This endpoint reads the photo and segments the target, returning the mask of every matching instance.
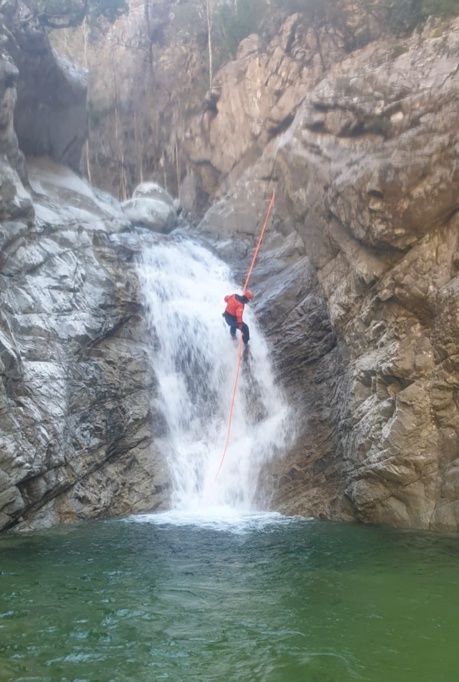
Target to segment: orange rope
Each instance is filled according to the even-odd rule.
[[[232,398],[229,416],[229,420],[226,439],[225,445],[222,457],[217,471],[214,480],[215,482],[223,464],[229,444],[232,422],[233,413],[238,382],[241,361],[242,355],[243,341],[242,334],[241,334],[238,353],[237,368]]]
[[[246,290],[251,276],[255,261],[257,257],[266,228],[274,203],[275,197],[275,192],[273,192],[269,206],[266,215],[265,219],[255,251],[252,260],[247,277],[246,278],[243,290],[243,292]]]
[[[215,482],[222,467],[227,451],[229,444],[232,422],[235,400],[237,389],[241,362],[243,345],[242,332],[238,352],[237,367],[228,422],[227,436],[223,453],[214,481]],[[273,191],[271,199],[260,235],[244,285],[243,294],[246,289],[251,276],[255,261],[257,257],[265,231],[274,204],[275,194]]]

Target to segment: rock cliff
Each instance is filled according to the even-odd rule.
[[[263,213],[272,188],[277,190],[277,209],[254,286],[262,294],[257,310],[272,341],[281,380],[287,382],[301,414],[302,431],[297,450],[266,476],[268,486],[281,481],[274,498],[277,506],[286,510],[402,526],[448,530],[458,526],[459,424],[457,418],[458,268],[457,263],[458,83],[459,21],[446,24],[432,22],[409,38],[373,43],[332,64],[322,78],[313,73],[300,107],[292,97],[283,119],[295,118],[285,133],[269,143],[259,161],[247,167],[245,159],[250,145],[239,135],[235,146],[219,149],[216,140],[232,111],[239,110],[239,125],[256,141],[251,115],[239,106],[253,82],[252,71],[261,60],[253,38],[253,50],[220,74],[219,110],[213,120],[208,145],[196,144],[189,153],[200,165],[204,158],[221,173],[218,192],[227,187],[227,194],[213,205],[199,229],[219,240],[231,233],[237,245],[221,252],[243,271],[247,252],[253,244],[253,228]],[[269,132],[270,113],[258,127]],[[239,70],[238,83],[231,74]]]
[[[119,514],[158,507],[167,498],[168,479],[151,443],[159,421],[152,412],[151,397],[155,387],[146,346],[134,255],[139,241],[123,233],[130,225],[117,201],[95,190],[68,168],[57,164],[57,160],[76,166],[85,132],[85,80],[55,57],[43,33],[18,21],[16,4],[3,2],[3,50],[0,63],[1,224],[0,249],[0,529]],[[26,165],[20,148],[32,154],[47,154],[55,159],[29,158]],[[16,131],[12,125],[16,97]]]
[[[34,222],[29,226],[17,219],[3,223],[1,235],[2,263],[0,269],[2,304],[0,336],[0,366],[3,380],[0,392],[0,527],[25,526],[124,513],[155,507],[166,499],[168,481],[152,445],[156,420],[150,403],[155,384],[151,371],[134,259],[138,241],[131,242],[119,231],[128,225],[116,201],[93,192],[83,180],[49,160],[30,160],[26,169],[33,197]]]

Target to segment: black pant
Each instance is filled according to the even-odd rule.
[[[236,331],[238,327],[238,324],[236,316],[234,316],[225,311],[223,314],[224,319],[230,327],[230,333],[233,338],[237,337],[236,336]],[[242,336],[244,344],[248,343],[250,337],[248,325],[243,322],[242,325]]]

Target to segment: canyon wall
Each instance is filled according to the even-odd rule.
[[[85,135],[86,111],[85,74],[56,58],[45,35],[36,24],[23,23],[15,2],[3,3],[2,53],[0,64],[1,223],[0,240],[0,530],[14,526],[21,528],[156,508],[166,501],[169,483],[164,467],[151,442],[163,426],[151,405],[156,381],[151,372],[135,262],[138,240],[129,238],[130,223],[116,200],[92,188],[69,168],[78,162]],[[26,164],[21,149],[35,155],[46,154],[48,158],[29,158]]]
[[[244,169],[250,136],[254,141],[253,117],[239,105],[254,82],[269,82],[270,68],[254,79],[252,74],[269,60],[257,52],[255,37],[250,42],[255,48],[220,73],[218,111],[212,120],[207,144],[200,139],[190,150],[197,174],[206,163],[220,170],[227,193],[216,201],[199,227],[219,243],[231,235],[232,244],[221,251],[243,274],[255,236],[253,232],[264,213],[273,189],[277,194],[275,214],[253,286],[261,296],[257,307],[277,359],[280,380],[289,386],[299,411],[302,431],[297,450],[266,475],[269,487],[279,483],[273,498],[279,508],[300,513],[441,530],[456,530],[459,510],[457,475],[459,467],[457,290],[459,283],[457,258],[458,84],[459,22],[444,24],[432,21],[409,38],[372,43],[331,65],[323,78],[309,80],[306,95],[298,108],[293,97],[283,114],[285,122],[294,116],[293,122],[264,148],[261,159]],[[221,148],[218,144],[235,110],[239,112],[239,129],[246,131]],[[258,126],[265,131],[270,131],[271,111]],[[288,264],[283,261],[288,245],[295,245]]]

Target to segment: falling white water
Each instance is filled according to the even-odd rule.
[[[287,438],[287,407],[276,384],[270,364],[268,350],[249,305],[245,306],[244,319],[250,327],[250,354],[242,361],[235,403],[229,446],[220,473],[216,475],[224,451],[232,396],[236,373],[239,343],[231,341],[228,325],[223,321],[224,295],[242,291],[231,279],[228,267],[204,247],[180,237],[165,238],[144,251],[139,265],[141,282],[148,312],[151,335],[151,357],[158,384],[158,402],[167,423],[168,433],[158,444],[167,460],[173,481],[172,507],[182,513],[205,514],[210,510],[218,516],[252,512],[256,506],[258,476],[265,462],[283,451]]]

